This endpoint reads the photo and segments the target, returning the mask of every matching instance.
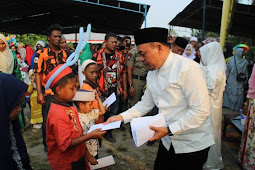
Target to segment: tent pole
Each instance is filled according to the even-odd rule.
[[[231,21],[233,9],[234,0],[225,0],[223,1],[222,14],[221,22],[220,35],[220,43],[222,47],[222,49],[224,49],[225,43],[226,38],[228,33],[229,27]]]
[[[206,0],[203,0],[203,17],[202,30],[202,42],[204,40],[205,32],[205,21],[206,7]]]
[[[144,28],[146,28],[147,22],[146,17],[147,19],[147,5],[144,5],[145,12],[144,13]]]
[[[75,43],[77,43],[77,34],[76,30],[77,26],[75,26]]]

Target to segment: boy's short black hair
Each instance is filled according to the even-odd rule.
[[[90,102],[92,101],[73,101],[73,102],[77,109],[79,109],[79,104],[81,103],[85,103]]]
[[[52,87],[52,91],[53,91],[55,95],[56,93],[56,87],[60,86],[63,87],[64,87],[69,79],[76,78],[75,74],[73,73],[69,73],[71,74],[68,74],[60,79],[60,80],[56,82],[54,86]]]
[[[63,28],[58,24],[54,24],[50,26],[49,26],[46,32],[46,36],[50,36],[52,32],[52,31],[56,30],[61,32],[62,33]]]
[[[117,35],[114,33],[107,33],[105,36],[105,40],[107,40],[111,37],[113,37],[117,38]]]
[[[79,105],[80,101],[73,101],[73,102],[77,109],[78,108],[79,110]]]

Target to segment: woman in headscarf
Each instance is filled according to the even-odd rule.
[[[224,57],[220,43],[216,42],[212,42],[200,48],[201,60],[200,64],[207,82],[207,85],[210,98],[210,115],[213,121],[214,135],[215,144],[211,146],[208,155],[207,161],[204,165],[203,169],[223,169],[224,165],[223,164],[221,152],[221,130],[222,112],[222,108],[223,92],[225,88],[226,77],[225,73],[226,67]]]
[[[248,80],[242,81],[237,81],[237,74],[240,73],[244,73],[247,79],[248,73],[247,69],[248,61],[242,57],[245,55],[244,49],[240,48],[239,47],[236,51],[235,55],[231,57],[227,65],[226,73],[227,81],[226,89],[224,93],[223,106],[229,108],[234,111],[238,111],[242,108],[244,100],[244,84]]]
[[[38,40],[35,46],[35,50],[34,53],[31,58],[31,69],[33,69],[34,61],[35,54],[36,54],[38,50],[43,50],[41,49],[45,48],[46,45],[44,41],[40,40],[39,42]]]
[[[10,48],[9,50],[9,46],[6,40],[6,37],[2,34],[0,34],[0,61],[1,59],[0,66],[0,72],[8,74],[13,74],[14,66],[14,59],[13,54],[11,50]]]
[[[247,99],[245,103],[244,102],[243,113],[246,114],[246,120],[244,126],[244,130],[243,132],[238,155],[238,160],[240,163],[243,169],[255,169],[255,159],[254,154],[255,156],[255,149],[254,151],[255,145],[255,66],[254,64],[253,69],[251,76],[249,80],[249,88],[248,93],[246,97]]]
[[[0,76],[0,109],[1,107],[0,132],[1,139],[0,142],[0,165],[1,169],[16,170],[24,170],[22,169],[28,170],[32,169],[30,165],[30,162],[26,147],[22,136],[17,118],[21,109],[21,102],[24,100],[26,91],[28,86],[24,83],[15,77],[7,74],[1,73]]]
[[[16,55],[16,52],[11,50],[7,41],[6,42],[6,37],[2,34],[0,34],[0,56],[1,60],[0,65],[0,72],[8,74],[12,74],[13,75],[19,79],[22,80],[21,72],[20,69]]]
[[[195,49],[192,44],[187,44],[186,48],[185,49],[183,55],[182,53],[183,56],[192,60],[194,60],[196,58],[195,53]]]

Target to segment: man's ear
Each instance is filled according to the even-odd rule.
[[[47,36],[47,40],[50,41],[50,36]]]
[[[82,71],[82,73],[85,77],[85,71]]]
[[[61,86],[57,86],[55,90],[58,95],[61,94],[62,90],[62,87]]]
[[[161,51],[162,53],[163,48],[162,44],[158,43],[157,42],[156,47],[160,53]]]

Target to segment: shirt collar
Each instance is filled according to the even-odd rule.
[[[54,52],[55,54],[55,51],[49,47],[48,48],[48,52]],[[63,51],[65,50],[61,49],[57,52],[59,53],[63,53]]]
[[[167,67],[168,69],[168,67],[173,59],[174,55],[174,53],[170,51],[168,56],[164,63],[163,64],[159,69],[160,71],[164,71]]]
[[[52,100],[53,103],[57,104],[62,106],[69,107],[73,106],[72,102],[61,102],[57,100],[53,97]]]

